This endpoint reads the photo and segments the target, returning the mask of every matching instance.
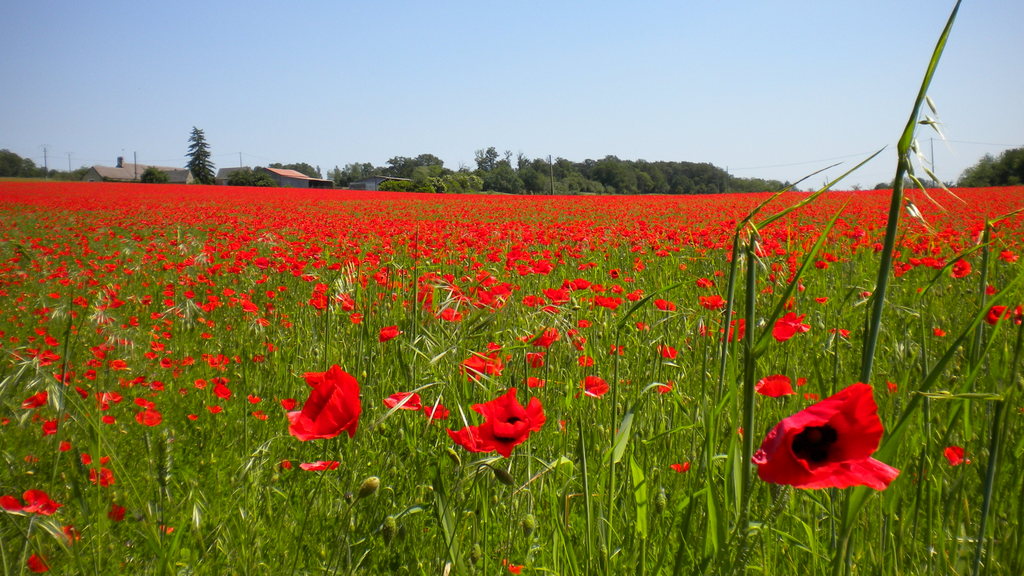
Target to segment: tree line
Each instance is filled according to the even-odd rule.
[[[24,158],[17,154],[6,149],[0,149],[0,178],[44,178],[73,181],[82,180],[90,168],[84,167],[69,171],[64,171],[37,166],[34,161],[29,158]]]
[[[1024,185],[1024,148],[1016,148],[1004,151],[997,157],[987,154],[973,166],[965,170],[957,185],[964,187],[1012,186]]]
[[[372,176],[382,176],[404,179],[382,183],[381,189],[407,191],[450,192],[476,192],[487,191],[515,194],[708,194],[728,192],[749,192],[782,189],[790,183],[756,178],[738,178],[709,163],[626,160],[611,155],[598,160],[571,161],[564,158],[530,158],[523,154],[513,155],[511,151],[500,153],[493,147],[475,151],[475,169],[462,166],[458,171],[446,168],[443,161],[435,155],[423,154],[413,157],[396,156],[388,160],[385,166],[375,166],[370,163],[353,163],[327,171],[337,187],[347,187],[350,183]]]
[[[731,192],[753,192],[779,190],[789,186],[788,182],[755,178],[739,178],[712,164],[677,161],[624,160],[610,155],[598,160],[571,161],[564,158],[529,158],[525,154],[499,153],[493,146],[475,152],[475,168],[461,166],[456,170],[445,167],[443,160],[432,154],[421,154],[415,157],[395,156],[380,167],[368,162],[348,164],[328,170],[326,177],[339,188],[347,188],[354,182],[373,176],[396,178],[379,185],[386,190],[449,193],[493,192],[519,194],[708,194]],[[962,187],[1024,185],[1024,147],[1005,151],[997,157],[986,155],[975,165],[965,170],[956,185]],[[33,161],[3,148],[0,152],[0,177],[45,178],[64,180],[81,180],[89,168],[66,171],[37,167]],[[194,128],[189,140],[188,165],[199,183],[212,183],[214,167],[210,159],[209,146],[201,130]],[[244,169],[234,173],[228,181],[230,185],[274,186],[273,180],[260,172]],[[314,178],[324,178],[320,167],[300,162],[287,164],[271,163],[268,167],[292,169]],[[160,173],[144,175],[143,182],[161,182]]]

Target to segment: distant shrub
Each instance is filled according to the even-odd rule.
[[[139,180],[143,183],[154,184],[163,184],[169,182],[169,177],[167,173],[155,167],[149,166],[142,174]]]

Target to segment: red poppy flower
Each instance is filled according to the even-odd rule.
[[[222,382],[217,382],[213,389],[213,393],[218,397],[226,400],[231,398],[232,394],[231,390]]]
[[[452,308],[445,308],[437,317],[441,319],[450,322],[460,322],[463,318],[462,313]]]
[[[654,302],[655,307],[663,311],[675,311],[677,308],[673,302],[662,299],[655,299]]]
[[[406,410],[418,411],[422,408],[420,396],[416,393],[400,392],[391,395],[383,400],[384,405],[390,409],[396,408]]]
[[[47,391],[44,390],[24,400],[21,405],[21,408],[26,409],[33,409],[44,405],[47,403],[48,395]]]
[[[755,391],[759,394],[770,397],[778,397],[796,394],[792,387],[790,378],[784,375],[772,375],[761,379],[755,385]]]
[[[943,454],[949,463],[950,466],[957,466],[963,464],[969,464],[970,460],[965,458],[965,451],[963,447],[959,446],[950,446],[944,449]]]
[[[595,296],[593,300],[594,305],[607,308],[611,310],[615,310],[622,304],[623,300],[620,298],[604,296]]]
[[[703,307],[709,310],[717,310],[722,308],[726,305],[726,301],[719,295],[714,295],[710,296],[699,296],[699,304]]]
[[[772,335],[777,341],[782,342],[792,338],[795,334],[810,331],[810,326],[802,322],[806,315],[798,315],[792,312],[789,312],[777,320],[773,328]]]
[[[48,572],[50,568],[46,563],[43,557],[33,553],[27,560],[27,566],[30,571],[34,573],[43,573]]]
[[[126,512],[126,508],[115,503],[111,503],[111,506],[107,514],[109,519],[115,522],[119,522],[123,520]]]
[[[466,375],[469,380],[476,381],[483,375],[501,375],[504,365],[497,351],[485,355],[476,353],[472,356],[462,362],[461,367],[462,372]]]
[[[727,336],[727,340],[730,342],[737,342],[742,341],[745,334],[745,319],[741,318],[736,320],[731,321]]]
[[[103,487],[107,487],[115,484],[116,482],[113,472],[109,468],[101,467],[99,469],[93,468],[89,470],[89,478],[91,483]]]
[[[609,391],[609,386],[605,380],[599,377],[591,375],[586,377],[583,384],[584,392],[585,395],[593,397],[601,397]]]
[[[547,348],[549,346],[560,338],[560,332],[555,328],[546,328],[530,342],[535,346]]]
[[[658,351],[662,358],[669,359],[675,359],[678,355],[678,351],[673,347],[666,344],[660,344],[658,347]]]
[[[752,460],[758,467],[758,475],[763,481],[809,489],[832,487],[842,488],[863,485],[878,490],[884,489],[900,472],[896,469],[872,458],[884,433],[870,385],[858,383],[783,420],[769,432]]]
[[[299,465],[300,469],[307,471],[314,471],[335,470],[340,466],[340,462],[336,461],[314,461],[316,462],[302,463]]]
[[[972,270],[971,264],[967,260],[960,259],[953,264],[951,272],[951,276],[958,279],[966,276],[970,274]]]
[[[30,489],[23,493],[24,505],[16,497],[8,495],[0,497],[0,507],[9,512],[19,512],[27,514],[36,514],[49,516],[53,514],[63,505],[52,500],[45,491],[36,489]]]
[[[450,411],[441,404],[435,405],[425,405],[421,408],[428,420],[444,420],[448,419],[450,415]]]
[[[355,435],[361,410],[359,385],[355,378],[340,369],[337,365],[333,365],[326,373],[305,373],[306,381],[313,389],[301,410],[286,413],[290,424],[288,433],[302,441],[334,437],[346,431],[351,438]]]
[[[380,328],[379,336],[379,342],[385,342],[389,340],[394,339],[402,333],[399,329],[397,325]]]
[[[684,473],[690,470],[691,466],[691,462],[686,462],[680,463],[671,464],[670,467],[673,470],[678,473]]]
[[[1009,315],[1007,306],[999,305],[993,305],[989,310],[984,321],[991,325],[995,325],[1000,319],[1011,316]]]
[[[505,394],[487,403],[473,405],[472,409],[484,417],[484,422],[478,426],[468,426],[458,431],[446,430],[453,441],[472,452],[486,452],[495,451],[505,457],[510,457],[513,448],[526,440],[530,433],[539,431],[545,422],[545,417],[540,399],[532,397],[525,408],[517,401],[515,388],[510,388]]]
[[[150,427],[159,425],[162,421],[162,416],[160,412],[152,408],[148,408],[135,414],[135,417],[138,423]]]

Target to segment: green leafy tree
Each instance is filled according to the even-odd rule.
[[[44,171],[42,167],[37,167],[31,159],[21,157],[17,154],[5,149],[0,150],[0,177],[20,177],[25,178],[40,177],[44,177]]]
[[[350,163],[341,168],[336,166],[328,172],[328,178],[334,181],[336,187],[345,188],[351,183],[378,174],[383,174],[384,170],[381,168],[376,168],[372,163]]]
[[[377,190],[383,191],[387,191],[410,192],[415,191],[413,182],[406,180],[387,180],[380,183]]]
[[[483,180],[478,176],[468,171],[459,171],[444,176],[440,178],[442,185],[438,191],[449,193],[479,193],[483,188]]]
[[[497,165],[499,155],[494,147],[490,147],[485,150],[482,149],[475,152],[475,161],[477,165],[477,170],[486,172],[494,169]]]
[[[148,166],[139,179],[142,183],[157,184],[169,183],[169,177],[167,173],[153,166]]]
[[[508,159],[499,160],[492,170],[485,172],[483,176],[484,188],[486,190],[497,192],[513,194],[517,194],[522,192],[524,188],[523,182],[512,167]]]
[[[270,175],[262,171],[258,171],[245,167],[231,173],[227,180],[227,184],[231,186],[268,187],[273,187],[277,184]]]
[[[415,172],[417,168],[430,168],[433,174],[438,176],[444,172],[443,165],[443,161],[438,157],[431,154],[421,154],[413,158],[399,156],[393,157],[387,161],[388,166],[383,171],[385,175],[394,177],[407,178],[413,178]]]
[[[1014,186],[1024,184],[1024,148],[1017,148],[1004,151],[997,159],[988,153],[973,166],[966,169],[961,176],[958,182],[960,187]]]
[[[206,141],[204,132],[196,127],[193,127],[189,140],[189,144],[187,156],[189,160],[186,166],[192,174],[195,181],[201,184],[214,184],[215,180],[214,165],[212,161],[208,143]]]

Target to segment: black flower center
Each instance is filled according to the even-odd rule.
[[[829,449],[838,439],[838,435],[834,428],[828,425],[806,428],[794,437],[792,444],[792,451],[799,458],[809,462],[818,463],[825,461],[828,457]]]

